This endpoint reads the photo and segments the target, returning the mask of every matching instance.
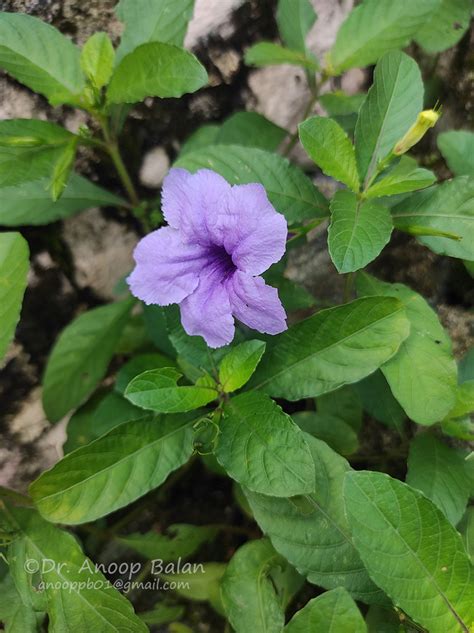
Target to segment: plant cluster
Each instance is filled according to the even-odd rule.
[[[425,101],[424,81],[416,60],[401,50],[413,42],[432,55],[455,45],[469,27],[471,0],[364,0],[347,16],[326,59],[315,59],[305,41],[317,18],[309,0],[279,0],[276,16],[282,43],[258,42],[245,53],[248,66],[292,64],[305,69],[310,97],[304,118],[293,135],[254,112],[238,112],[220,124],[200,127],[183,145],[163,188],[162,204],[140,198],[120,151],[119,138],[130,107],[149,97],[174,98],[197,91],[207,83],[206,69],[182,44],[194,0],[121,0],[116,11],[126,28],[116,50],[106,33],[96,33],[80,49],[53,27],[25,14],[0,13],[0,68],[56,106],[63,104],[88,112],[90,124],[74,133],[48,121],[19,119],[0,121],[0,224],[5,227],[45,225],[92,207],[119,207],[139,221],[145,235],[135,251],[136,269],[117,289],[117,301],[81,313],[62,331],[49,356],[42,387],[44,412],[52,424],[70,415],[63,458],[31,484],[28,495],[0,488],[1,587],[0,619],[9,633],[158,630],[188,633],[185,601],[207,601],[217,613],[221,628],[238,633],[373,633],[390,632],[467,633],[474,631],[473,532],[474,461],[467,442],[474,441],[474,351],[457,363],[449,335],[425,298],[406,285],[383,282],[365,269],[384,251],[394,231],[407,233],[436,254],[461,260],[472,274],[474,267],[474,133],[462,130],[439,133],[437,144],[454,177],[444,182],[408,153],[438,121],[441,109]],[[171,525],[166,532],[130,532],[128,524],[150,505],[198,461],[218,477],[230,477],[242,524]],[[284,276],[288,253],[306,243],[309,232],[327,221],[327,246],[332,263],[345,280],[344,302],[323,308],[309,292]],[[18,230],[0,232],[0,355],[4,356],[18,321],[29,268],[29,246]],[[123,186],[122,193],[108,191],[73,171],[77,150],[85,145],[110,159]],[[125,556],[147,561],[126,578],[137,583],[121,593],[109,570],[96,567],[104,542],[117,544]],[[331,80],[350,68],[376,66],[368,93],[352,95],[327,90]],[[320,171],[338,183],[331,200],[321,193],[304,170],[286,158],[298,141]],[[360,439],[376,430],[397,438],[396,470],[389,466],[388,454],[366,455]],[[219,562],[190,563],[226,529],[238,537],[231,552]],[[141,597],[152,578],[168,585],[145,611]],[[310,116],[317,101],[329,116]],[[117,373],[107,373],[114,357]]]

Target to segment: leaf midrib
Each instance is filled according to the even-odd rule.
[[[250,391],[258,389],[299,365],[318,356],[321,353],[326,352],[345,342],[354,336],[364,333],[367,329],[371,328],[377,323],[381,323],[386,320],[405,310],[403,303],[397,310],[386,315],[382,318],[372,322],[363,327],[362,329],[358,330],[326,347],[315,352],[301,359],[290,365],[288,365],[278,372],[252,388]]]
[[[193,418],[192,420],[176,429],[174,429],[169,433],[162,435],[154,441],[143,446],[134,452],[130,453],[106,467],[73,484],[54,493],[39,498],[35,501],[40,502],[45,500],[49,500],[59,495],[63,495],[78,486],[84,485],[89,481],[117,467],[122,463],[141,454],[144,451],[155,446],[163,440],[172,436],[175,434],[185,430],[196,422],[196,418]],[[102,437],[96,439],[87,446],[89,447],[103,439]],[[130,423],[126,422],[112,430],[115,432],[123,426]]]

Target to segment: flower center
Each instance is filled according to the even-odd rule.
[[[219,272],[223,279],[225,279],[231,275],[237,268],[234,263],[231,255],[227,252],[223,246],[215,245],[211,245],[209,253],[212,259],[213,269],[214,271]]]

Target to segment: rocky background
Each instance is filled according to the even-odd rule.
[[[66,421],[52,427],[43,416],[39,387],[47,356],[60,330],[78,313],[111,299],[115,283],[132,267],[131,253],[138,236],[134,222],[110,210],[92,210],[46,227],[21,229],[32,249],[31,273],[17,335],[0,372],[0,484],[23,490],[36,475],[60,458]],[[134,109],[124,130],[123,153],[144,197],[156,198],[163,178],[185,138],[202,123],[219,122],[237,110],[256,110],[290,131],[300,119],[308,100],[303,72],[291,66],[250,69],[243,64],[243,52],[252,42],[278,37],[274,17],[276,0],[196,0],[195,14],[188,31],[185,45],[193,50],[208,69],[211,86],[179,100],[150,100]],[[396,235],[372,270],[384,279],[408,283],[433,303],[453,338],[458,357],[474,342],[473,318],[474,286],[460,261],[438,257],[406,236]],[[424,56],[419,49],[412,50],[428,79],[428,92],[440,98],[445,112],[438,129],[473,127],[474,111],[474,28],[455,48],[434,58]],[[0,0],[0,10],[27,12],[53,24],[80,44],[98,30],[107,31],[116,42],[122,29],[114,14],[115,0]],[[292,254],[288,275],[306,286],[321,301],[342,301],[342,288],[325,248],[325,226],[314,233],[308,245]],[[45,101],[6,76],[0,74],[0,118],[32,117],[59,122],[73,131],[88,120],[86,115],[65,107],[52,110]],[[312,0],[319,17],[309,37],[310,48],[320,57],[330,48],[340,25],[353,5],[353,0]],[[90,151],[80,155],[77,167],[81,172],[112,190],[121,190],[112,170]],[[371,71],[352,70],[332,85],[353,94],[370,86]],[[421,146],[423,162],[438,171],[442,178],[450,176],[436,151],[433,136]],[[323,190],[331,190],[332,184],[315,172],[314,177]],[[296,148],[292,158],[310,167],[302,152]]]

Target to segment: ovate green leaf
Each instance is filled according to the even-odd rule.
[[[296,613],[284,629],[284,633],[308,633],[312,631],[320,633],[333,633],[346,631],[352,633],[367,633],[367,628],[358,607],[346,590],[341,587],[324,593],[308,602],[301,610]]]
[[[460,40],[468,28],[472,14],[473,6],[471,0],[441,0],[439,7],[416,34],[415,41],[427,51],[430,53],[437,53],[453,46]]]
[[[125,506],[163,483],[170,473],[189,460],[193,450],[193,425],[202,414],[195,412],[186,416],[165,416],[159,419],[149,417],[124,423],[90,444],[70,453],[31,484],[30,493],[41,514],[50,521],[72,525],[92,521]]]
[[[117,59],[119,60],[142,44],[149,42],[163,42],[179,46],[183,45],[187,25],[192,16],[194,4],[194,0],[120,0],[116,10],[117,16],[125,25],[125,31],[121,39],[120,45],[117,51]]]
[[[107,33],[97,32],[88,39],[84,45],[81,54],[81,66],[86,76],[96,89],[100,89],[108,84],[113,72],[115,57],[115,52],[111,41]]]
[[[0,187],[0,194],[2,201],[0,208],[0,224],[7,226],[34,225],[43,225],[74,214],[82,210],[97,206],[120,206],[125,202],[120,198],[76,174],[72,175],[60,199],[56,203],[52,201],[50,192],[48,191],[49,179],[41,179],[14,186]]]
[[[260,148],[269,151],[276,151],[288,133],[286,130],[275,124],[256,112],[238,112],[226,119],[213,139],[209,144],[222,144],[229,145],[236,144]]]
[[[353,9],[339,30],[335,42],[330,53],[330,63],[335,73],[339,74],[346,69],[375,63],[381,55],[388,51],[404,48],[438,7],[441,0],[396,0],[364,0],[360,5]]]
[[[352,272],[364,267],[379,255],[385,245],[389,242],[393,226],[392,218],[387,208],[376,202],[359,200],[354,193],[347,191],[337,191],[331,202],[331,221],[328,231],[328,245],[331,258],[339,273],[345,273]]]
[[[474,133],[466,130],[452,130],[438,135],[437,140],[438,147],[446,161],[450,169],[455,176],[474,176]]]
[[[177,524],[167,527],[167,535],[153,531],[143,533],[134,533],[118,538],[118,542],[123,545],[134,550],[143,556],[146,560],[154,560],[171,561],[188,558],[194,554],[203,544],[215,538],[218,530],[211,526],[199,526],[183,524]]]
[[[357,383],[355,387],[361,398],[365,411],[374,418],[385,425],[402,433],[406,414],[392,393],[385,377],[382,372],[378,370],[363,380]]]
[[[34,17],[21,13],[0,13],[0,67],[8,71],[13,77],[33,90],[45,96],[53,106],[62,103],[76,104],[84,87],[84,79],[81,71],[79,50],[71,41],[52,26]]]
[[[162,413],[173,413],[184,412],[199,408],[216,399],[218,395],[216,389],[206,385],[178,386],[177,382],[183,375],[172,368],[162,368],[143,372],[134,378],[127,387],[124,394],[129,401],[142,408]]]
[[[358,447],[358,440],[356,432],[342,419],[334,415],[310,411],[304,411],[293,414],[292,418],[301,429],[307,433],[325,442],[334,450],[340,454],[345,455],[349,455],[355,452]]]
[[[219,380],[225,392],[231,392],[236,390],[243,386],[248,381],[255,370],[265,350],[266,346],[264,342],[256,340],[252,340],[242,343],[233,349],[222,359],[219,371]]]
[[[279,0],[276,15],[277,25],[282,39],[288,48],[302,52],[306,52],[306,47],[305,40],[307,35],[315,22],[317,17],[310,0]]]
[[[371,581],[352,542],[348,522],[345,516],[342,494],[343,479],[346,472],[350,468],[347,462],[324,443],[308,435],[306,437],[312,453],[315,469],[314,493],[289,499],[270,497],[254,493],[244,489],[257,522],[265,534],[269,536],[275,549],[312,583],[328,589],[343,587],[355,598],[369,603],[385,601],[383,595]]]
[[[10,565],[16,584],[24,584],[28,576],[25,565],[28,560],[31,567],[35,563],[37,568],[50,570],[39,574],[39,584],[43,583],[44,587],[43,591],[36,591],[46,597],[49,620],[48,629],[51,633],[71,633],[82,630],[115,633],[119,631],[126,631],[130,633],[146,633],[147,628],[136,615],[130,602],[115,589],[112,585],[96,568],[93,562],[84,555],[75,537],[43,520],[37,513],[30,509],[9,507],[7,511],[9,520],[19,536],[10,547],[9,555]],[[47,566],[42,567],[47,560]],[[20,633],[27,633],[25,629]]]
[[[272,338],[267,345],[267,350],[251,381],[252,386],[257,387],[273,396],[294,400],[321,395],[334,390],[345,384],[356,382],[371,373],[395,354],[403,340],[408,336],[409,326],[401,303],[393,299],[379,297],[358,300],[345,305],[323,310],[311,317],[291,327],[285,332]]]
[[[270,200],[278,212],[282,213],[290,224],[317,217],[324,217],[328,215],[328,202],[316,188],[308,177],[296,166],[291,166],[287,160],[277,154],[258,149],[235,145],[216,145],[188,153],[176,161],[175,166],[184,168],[194,172],[202,168],[214,169],[232,184],[244,184],[258,182],[264,186]]]
[[[405,305],[407,316],[410,322],[410,334],[402,343],[397,354],[381,367],[393,394],[410,418],[420,424],[429,425],[442,420],[453,407],[456,399],[457,377],[457,368],[452,353],[451,341],[443,328],[434,312],[422,296],[402,284],[388,284],[366,274],[359,274],[357,281],[358,295],[382,295],[396,297]]]
[[[372,578],[389,596],[392,600],[412,618],[432,633],[469,633],[474,621],[474,588],[472,570],[460,536],[434,504],[419,492],[383,473],[362,471],[347,473],[344,490],[344,497],[349,521],[355,544]]]
[[[315,71],[319,68],[316,60],[304,53],[284,47],[278,44],[271,42],[260,42],[248,48],[245,54],[245,60],[246,64],[259,67],[266,66],[286,64],[300,66],[309,70]]]
[[[222,600],[226,614],[236,633],[247,633],[252,630],[268,633],[281,633],[284,625],[284,614],[282,606],[279,601],[274,586],[269,577],[271,568],[280,565],[285,565],[285,561],[273,548],[268,540],[263,539],[258,541],[251,541],[239,548],[229,563],[221,582],[221,592]]]
[[[391,170],[385,173],[370,186],[366,194],[367,199],[409,192],[425,188],[433,184],[436,180],[435,174],[429,170],[423,168],[419,168],[415,160],[407,156],[402,156],[399,163],[394,166]]]
[[[54,163],[60,158],[66,146],[76,137],[60,126],[44,121],[24,119],[13,119],[11,120],[0,121],[0,187],[8,187],[52,175]]]
[[[408,470],[406,481],[410,486],[421,491],[438,506],[446,517],[453,525],[457,525],[464,513],[470,494],[470,486],[465,467],[464,456],[459,452],[443,443],[430,433],[425,433],[417,436],[411,441],[408,462]]]
[[[125,422],[141,418],[145,415],[143,410],[133,405],[121,395],[114,392],[104,392],[98,391],[90,398],[88,402],[77,410],[71,417],[67,425],[67,439],[63,447],[64,453],[68,453],[93,441],[108,432],[113,428]]]
[[[80,315],[62,331],[49,357],[43,380],[43,405],[48,418],[53,422],[57,421],[72,409],[78,406],[94,389],[105,374],[122,331],[128,319],[133,302],[128,300],[93,309]]]
[[[410,227],[425,227],[457,236],[458,240],[445,237],[422,235],[418,237],[418,241],[437,253],[468,260],[474,260],[474,177],[462,176],[439,185],[435,185],[423,191],[414,194],[404,199],[391,210],[395,227],[404,230]]]
[[[186,93],[192,93],[205,85],[208,79],[206,71],[194,55],[174,45],[158,42],[152,42],[141,45],[125,56],[116,68],[113,75],[107,91],[107,98],[109,103],[135,103],[151,96],[162,97],[179,97]]]
[[[20,233],[6,232],[0,234],[0,320],[1,324],[0,335],[0,359],[2,359],[13,336],[19,319],[23,297],[27,284],[27,277],[29,266],[29,246]]]
[[[342,182],[355,192],[359,191],[359,180],[354,149],[352,143],[344,131],[334,120],[325,117],[315,116],[305,121],[299,125],[299,134],[301,142],[306,151],[311,158],[322,170],[325,174]]]
[[[397,51],[385,54],[377,65],[374,74],[374,81],[360,110],[355,132],[355,147],[360,177],[366,187],[370,182],[379,161],[387,156],[399,140],[415,121],[418,114],[422,109],[424,89],[421,74],[416,62],[405,54]],[[412,4],[410,0],[403,0],[394,6]],[[376,0],[377,8],[388,2]],[[363,6],[370,3],[366,1]]]
[[[219,428],[218,442],[215,453],[219,462],[234,479],[252,491],[280,497],[287,497],[312,491],[314,487],[314,466],[310,450],[303,434],[298,427],[282,409],[265,394],[252,392],[242,394],[232,399],[225,407]]]

